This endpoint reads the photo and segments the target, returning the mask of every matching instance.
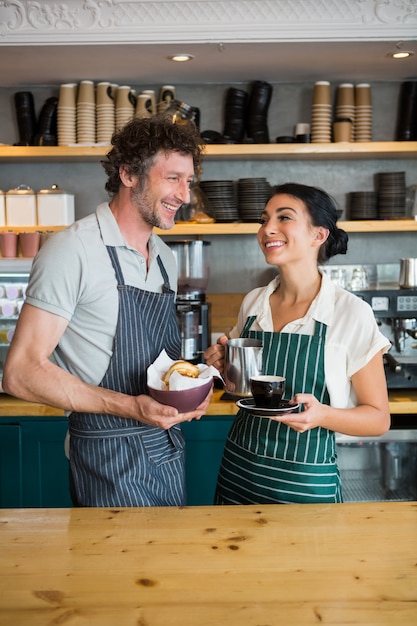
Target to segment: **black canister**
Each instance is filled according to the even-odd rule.
[[[33,93],[26,91],[24,92],[17,92],[14,94],[14,98],[17,122],[19,134],[19,142],[14,145],[29,146],[34,145],[34,140],[37,130]]]
[[[397,141],[413,141],[417,140],[417,81],[407,81],[402,83],[400,91],[397,125],[396,138]]]

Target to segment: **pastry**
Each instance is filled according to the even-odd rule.
[[[199,370],[197,366],[187,361],[183,360],[180,360],[173,363],[163,377],[163,381],[169,388],[169,381],[170,377],[174,371],[177,371],[180,375],[192,378],[198,378],[199,374]]]

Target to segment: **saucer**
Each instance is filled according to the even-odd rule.
[[[270,409],[256,406],[253,397],[249,397],[251,398],[242,399],[236,402],[236,405],[240,408],[245,410],[255,416],[264,417],[275,417],[284,414],[293,412],[299,408],[300,404],[290,405],[287,401],[282,401],[279,408],[274,408]]]

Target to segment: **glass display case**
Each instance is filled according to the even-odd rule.
[[[10,260],[4,259],[0,259],[0,391],[2,391],[1,386],[1,381],[3,373],[3,368],[10,342],[14,334],[16,323],[24,301],[31,267],[32,259],[16,259]]]

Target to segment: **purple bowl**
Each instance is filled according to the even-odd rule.
[[[201,403],[205,399],[211,388],[214,380],[210,377],[205,384],[194,388],[179,391],[161,390],[149,387],[149,392],[152,398],[158,402],[165,405],[174,406],[180,413],[193,412]]]

